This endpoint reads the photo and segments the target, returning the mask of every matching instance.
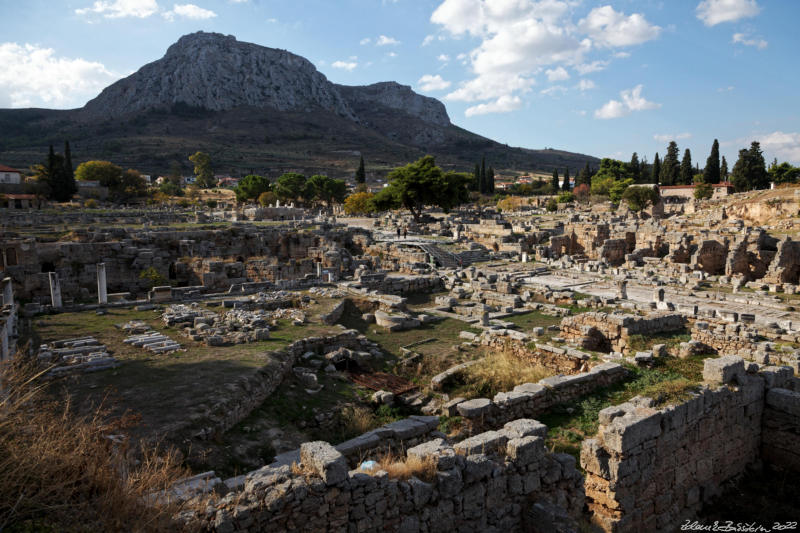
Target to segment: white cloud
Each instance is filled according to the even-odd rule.
[[[688,132],[673,134],[654,134],[653,139],[661,143],[667,143],[671,141],[676,141],[688,139],[692,137],[692,134]]]
[[[755,17],[760,11],[760,8],[755,0],[703,0],[696,6],[696,14],[698,19],[702,20],[706,26],[713,26],[720,23],[727,22],[733,22],[743,18]]]
[[[174,4],[172,10],[162,13],[162,16],[166,19],[172,21],[177,17],[181,17],[194,20],[201,20],[213,18],[217,16],[215,12],[205,9],[193,4]]]
[[[421,44],[421,46],[427,46],[436,40],[437,41],[443,41],[445,40],[445,36],[441,35],[435,35],[429,34],[424,38]]]
[[[341,69],[348,71],[348,72],[354,70],[359,64],[355,61],[347,61],[337,60],[330,65],[334,68]]]
[[[239,4],[246,3],[250,0],[229,0],[230,3]]]
[[[539,94],[550,96],[567,92],[567,88],[561,85],[555,85],[548,88],[541,90]]]
[[[484,103],[470,107],[464,112],[467,117],[492,113],[503,113],[512,111],[521,108],[522,102],[520,98],[516,96],[505,95],[490,103]]]
[[[440,54],[436,59],[442,62],[447,62],[451,59],[450,58],[447,54]]]
[[[719,88],[718,87],[717,92],[723,93],[724,92],[730,92],[734,90],[735,90],[735,86],[731,86],[733,85],[725,87]]]
[[[759,139],[762,149],[780,160],[786,160],[793,164],[800,164],[800,133],[785,133],[781,131],[777,131],[761,136]]]
[[[549,82],[566,80],[570,78],[569,74],[564,67],[560,66],[554,69],[547,69],[545,72]]]
[[[576,86],[580,91],[584,91],[592,89],[596,87],[594,81],[586,79],[581,79],[577,85]]]
[[[121,77],[108,70],[103,64],[78,58],[57,57],[53,49],[43,48],[36,45],[8,42],[0,44],[0,63],[3,67],[0,71],[0,107],[27,107],[36,106],[62,108],[79,107],[105,87]]]
[[[93,3],[91,7],[75,9],[75,13],[79,15],[87,15],[96,14],[101,15],[106,18],[122,18],[126,17],[145,18],[150,16],[158,11],[158,6],[156,0],[120,0],[108,1],[98,0]]]
[[[376,46],[399,45],[401,42],[391,37],[389,37],[384,35],[380,35],[376,40]]]
[[[451,84],[451,82],[445,80],[439,75],[433,75],[425,74],[418,81],[418,86],[422,91],[427,92],[447,89]]]
[[[477,78],[468,81],[462,84],[460,88],[446,95],[445,99],[455,101],[461,101],[472,102],[482,100],[497,99],[501,97],[517,91],[527,92],[535,82],[531,79],[525,78],[511,74],[513,75],[498,75],[492,78],[487,77]]]
[[[611,100],[595,111],[594,116],[599,119],[608,119],[619,118],[627,115],[634,111],[639,111],[659,108],[661,105],[647,100],[640,95],[644,85],[640,84],[633,88],[621,91],[620,95],[623,101]]]
[[[628,58],[632,55],[628,52],[624,51],[619,51],[613,54],[614,58],[626,59],[624,58]]]
[[[763,50],[767,48],[768,44],[766,40],[758,38],[750,39],[743,33],[735,33],[732,38],[732,42],[748,46],[756,47],[759,50]]]
[[[610,61],[596,60],[590,63],[584,63],[576,65],[575,67],[579,74],[584,75],[590,73],[604,70],[608,65]]]
[[[399,55],[395,52],[388,52],[387,55],[388,57],[393,58],[397,57]]]
[[[369,44],[371,41],[372,40],[368,37],[367,37],[360,40],[359,44],[363,46]]]
[[[599,47],[619,47],[636,45],[657,38],[661,31],[660,27],[649,23],[643,15],[637,13],[626,17],[624,13],[616,11],[609,5],[592,9],[586,18],[582,19],[578,25]]]

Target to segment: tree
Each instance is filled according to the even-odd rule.
[[[469,191],[480,191],[480,167],[478,163],[476,163],[473,173],[473,178],[470,184]]]
[[[486,173],[485,154],[482,158],[480,174],[479,191],[483,194],[487,193],[487,188],[486,179],[487,175]]]
[[[307,180],[303,197],[306,201],[316,203],[323,203],[329,206],[334,202],[339,203],[345,200],[346,192],[346,183],[341,180],[336,180],[324,175],[314,175]]]
[[[693,181],[694,171],[692,164],[690,149],[686,148],[684,154],[683,160],[681,162],[679,173],[679,184],[686,185],[692,184]]]
[[[722,155],[722,160],[720,168],[720,177],[721,181],[728,181],[729,174],[728,169],[728,165],[725,157],[723,156]]]
[[[630,163],[629,162],[630,171],[631,175],[634,180],[634,183],[639,183],[641,179],[641,169],[637,152],[633,152]]]
[[[651,183],[658,184],[660,175],[661,168],[661,164],[658,152],[656,152],[652,166]]]
[[[468,174],[451,172],[445,173],[436,165],[433,156],[428,155],[403,167],[396,168],[388,175],[389,185],[376,194],[373,199],[374,204],[378,210],[382,210],[402,207],[408,209],[418,223],[423,208],[427,205],[437,206],[447,212],[453,207],[469,200],[469,195],[467,187],[470,178]]]
[[[486,181],[486,188],[488,194],[494,194],[495,188],[495,173],[494,168],[490,166],[487,172]]]
[[[304,175],[297,173],[286,173],[278,178],[274,187],[274,191],[280,201],[287,202],[299,200],[303,194],[305,190],[306,179]]]
[[[769,187],[769,178],[766,169],[765,161],[758,141],[752,141],[750,149],[743,149],[739,151],[739,157],[731,173],[731,180],[734,186],[737,191],[743,191],[757,189],[765,189]]]
[[[562,186],[562,190],[565,191],[570,191],[570,180],[569,167],[565,168],[564,177]]]
[[[671,141],[668,146],[666,155],[661,163],[659,182],[662,185],[674,185],[678,183],[680,166],[678,145],[675,141]]]
[[[581,203],[584,203],[588,201],[590,196],[590,186],[584,183],[581,183],[574,188],[573,193],[577,201]]]
[[[116,200],[125,200],[137,197],[145,196],[147,192],[147,181],[142,177],[141,173],[134,169],[129,169],[121,174],[118,184],[109,190]]]
[[[586,162],[585,166],[579,173],[576,177],[576,186],[582,184],[591,185],[592,173],[588,162]]]
[[[713,189],[712,184],[705,182],[705,178],[701,176],[695,180],[695,186],[693,194],[695,199],[701,200],[711,198],[713,194]]]
[[[216,186],[217,182],[213,172],[210,155],[199,151],[188,158],[194,165],[194,174],[196,177],[196,184],[201,188],[211,188]]]
[[[353,193],[344,200],[344,210],[349,215],[364,215],[369,214],[375,211],[375,208],[372,202],[374,195],[368,192]]]
[[[549,212],[553,212],[557,211],[558,207],[558,204],[555,198],[551,198],[547,201],[546,206],[546,210]]]
[[[553,172],[551,180],[551,189],[553,194],[554,194],[560,189],[559,178],[557,169],[554,169]]]
[[[655,205],[659,199],[659,194],[657,188],[644,186],[631,186],[624,191],[621,197],[627,204],[631,211],[638,212],[644,209],[649,205]]]
[[[55,153],[51,144],[45,164],[35,167],[37,179],[46,185],[47,197],[59,202],[64,202],[70,200],[77,190],[77,186],[74,179],[71,164],[67,165],[66,158],[60,154]],[[68,148],[68,144],[65,144],[65,148]]]
[[[601,159],[600,170],[591,178],[591,190],[592,194],[608,196],[611,201],[615,203],[619,202],[625,189],[633,183],[633,179],[630,174],[629,166],[621,161],[608,158]]]
[[[71,151],[69,141],[65,141],[64,160],[64,185],[65,189],[71,191],[71,194],[76,193],[78,189],[75,180],[73,163],[72,162]]]
[[[704,172],[704,183],[709,184],[715,184],[720,182],[720,167],[719,144],[718,140],[714,138],[710,154],[707,160]]]
[[[75,178],[80,181],[97,181],[101,185],[110,189],[118,187],[121,181],[123,169],[109,161],[99,160],[91,160],[80,164],[75,171]]]
[[[363,156],[360,156],[359,166],[357,170],[355,175],[355,179],[356,183],[362,184],[366,182],[366,176]]]
[[[268,179],[262,175],[249,174],[240,180],[238,184],[234,189],[237,201],[240,203],[244,203],[250,200],[258,199],[261,194],[270,190],[271,185]]]
[[[775,160],[768,170],[769,179],[776,184],[789,183],[796,183],[800,178],[800,167],[795,167],[787,162],[779,164]]]

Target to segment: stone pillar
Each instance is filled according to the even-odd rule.
[[[11,278],[5,278],[2,283],[3,285],[3,305],[14,305],[13,287]]]
[[[627,299],[627,280],[621,280],[617,282],[617,298],[620,299]]]
[[[97,274],[98,296],[98,304],[108,304],[107,292],[106,271],[104,263],[97,263]]]
[[[484,326],[489,326],[490,324],[490,317],[488,312],[484,311],[481,317],[481,325]]]
[[[52,307],[57,309],[62,307],[62,299],[61,295],[60,284],[57,274],[54,272],[49,272],[49,280],[51,296],[51,303]]]
[[[320,278],[322,277],[322,265],[321,261],[316,263],[316,267],[317,277]]]
[[[522,252],[521,255],[521,262],[526,263],[528,262],[528,256],[527,252]]]
[[[9,348],[9,333],[7,323],[2,323],[4,324],[0,324],[0,361],[4,361],[10,357]]]
[[[653,301],[656,302],[664,302],[665,292],[663,288],[657,288],[654,290],[653,297]]]

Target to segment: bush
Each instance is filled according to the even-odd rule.
[[[588,201],[590,196],[590,188],[588,184],[584,183],[576,186],[573,191],[574,196],[578,202],[584,203]]]
[[[168,280],[162,275],[153,267],[149,267],[140,272],[139,278],[148,281],[148,289],[156,286],[163,286],[167,284]]]
[[[574,201],[575,197],[573,193],[568,191],[566,191],[561,193],[558,197],[557,202],[560,203],[569,203]]]
[[[179,527],[170,518],[180,511],[180,505],[152,498],[189,473],[180,467],[179,457],[174,450],[160,451],[143,443],[137,449],[128,442],[112,439],[111,435],[122,435],[137,421],[131,418],[111,419],[108,411],[96,410],[84,416],[76,415],[70,403],[48,396],[37,369],[21,353],[3,368],[4,393],[0,406],[0,521],[10,531],[175,531]]]
[[[632,211],[637,212],[643,210],[649,205],[653,205],[657,203],[659,199],[659,195],[658,191],[655,187],[637,186],[633,186],[627,188],[622,195],[622,199],[626,201],[628,206]]]
[[[347,197],[344,202],[344,210],[349,215],[362,215],[369,214],[375,211],[375,208],[372,201],[374,194],[367,192],[357,192]]]
[[[552,212],[553,212],[557,211],[558,207],[558,203],[557,203],[556,199],[552,198],[550,199],[549,199],[546,205],[546,207],[547,211]]]
[[[696,183],[693,195],[694,195],[694,198],[699,200],[711,198],[713,194],[713,187],[701,180]]]
[[[216,208],[218,204],[217,200],[211,199],[210,199],[206,201],[206,206],[212,209]]]
[[[184,208],[188,207],[193,204],[190,200],[183,198],[181,198],[181,199],[177,201],[177,205]]]
[[[265,207],[270,205],[274,205],[277,200],[277,196],[271,191],[267,191],[262,193],[258,196],[258,201],[260,205]]]
[[[97,200],[90,198],[85,201],[83,205],[86,208],[92,209],[97,208],[98,204]]]

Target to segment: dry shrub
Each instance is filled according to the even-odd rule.
[[[524,383],[534,383],[555,373],[551,370],[515,356],[510,349],[489,351],[479,363],[468,368],[465,373],[464,379],[466,387],[465,394],[472,396],[486,396],[491,397],[498,392],[509,391],[517,385]]]
[[[346,406],[335,414],[334,425],[327,437],[328,440],[340,441],[344,441],[372,430],[380,424],[373,412],[368,408],[361,406]]]
[[[14,363],[0,367],[3,377],[3,395],[0,404],[0,530],[21,531],[172,531],[179,529],[171,518],[180,509],[176,503],[156,502],[150,495],[166,489],[188,473],[180,467],[179,455],[172,450],[164,451],[145,445],[135,449],[118,436],[132,421],[121,419],[109,421],[106,410],[98,409],[86,416],[78,416],[67,402],[60,402],[47,395],[33,366],[18,356]]]
[[[417,456],[406,457],[398,456],[390,453],[384,455],[379,458],[375,467],[368,471],[368,473],[375,473],[381,470],[387,472],[389,479],[406,480],[415,477],[423,481],[430,482],[436,478],[437,468],[437,460],[433,457],[420,458]]]

